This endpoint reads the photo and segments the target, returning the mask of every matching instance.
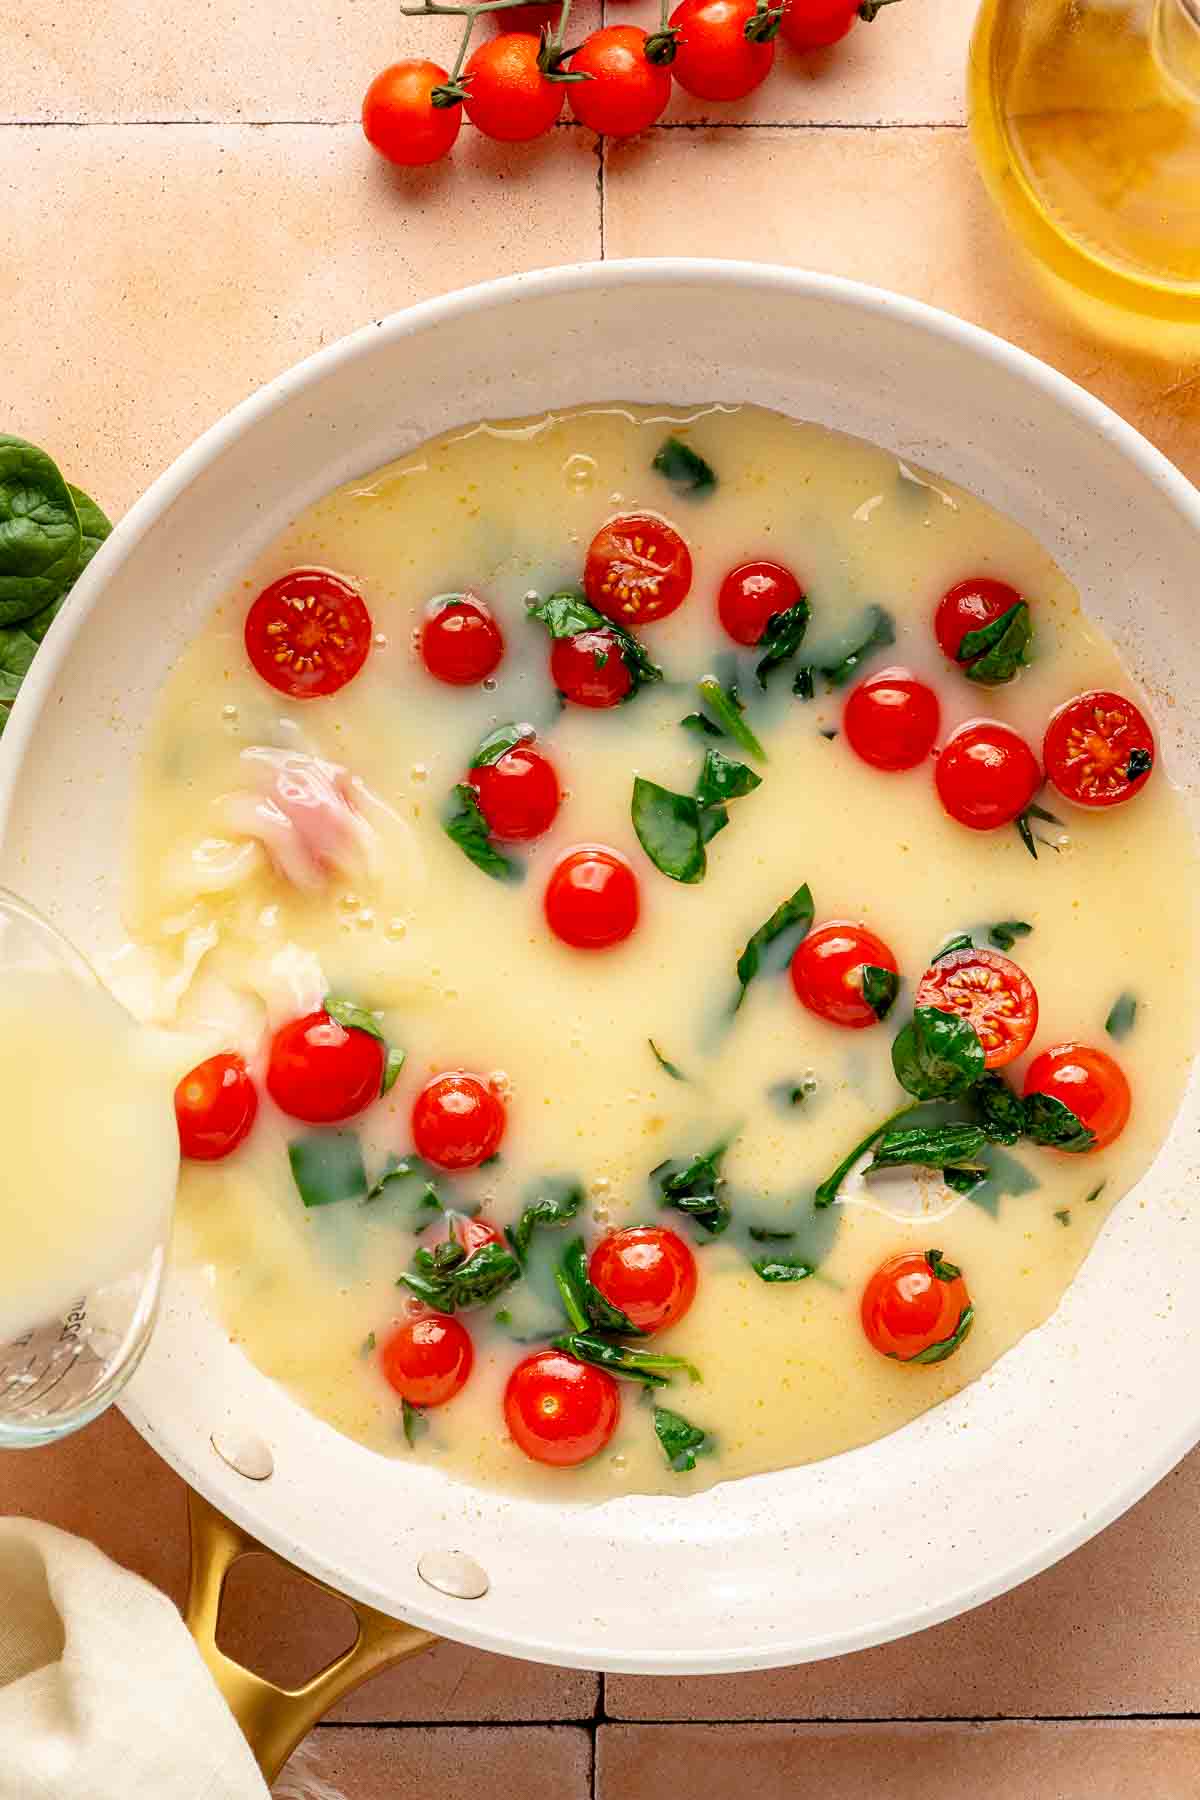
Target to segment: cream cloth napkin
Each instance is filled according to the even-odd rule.
[[[175,1608],[165,1596],[82,1540],[42,1523],[0,1518],[0,1800],[267,1800],[268,1792],[247,1745],[200,1658]]]

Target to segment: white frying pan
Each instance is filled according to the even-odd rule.
[[[164,675],[220,593],[283,524],[321,493],[455,424],[592,400],[753,401],[869,438],[960,482],[1032,530],[1063,565],[1150,695],[1170,775],[1196,791],[1200,685],[1195,612],[1200,553],[1200,495],[1135,432],[1070,382],[1000,340],[912,301],[826,277],[737,263],[670,260],[583,266],[491,283],[373,324],[263,388],[182,456],[130,513],[86,573],[34,666],[5,737],[0,767],[1,879],[44,908],[82,948],[115,941],[127,804],[141,735]],[[715,1672],[794,1663],[877,1643],[943,1619],[1021,1581],[1080,1544],[1131,1504],[1200,1438],[1200,1206],[1193,1208],[1200,1134],[1195,1078],[1171,1138],[1139,1191],[1118,1208],[1058,1312],[969,1389],[889,1438],[824,1463],[722,1486],[692,1499],[625,1498],[589,1508],[517,1499],[460,1486],[421,1462],[382,1460],[309,1415],[233,1348],[185,1277],[172,1280],[155,1340],[124,1407],[146,1439],[224,1515],[337,1590],[437,1633],[507,1654],[593,1668],[643,1672]],[[473,1577],[442,1552],[467,1551],[484,1575]]]

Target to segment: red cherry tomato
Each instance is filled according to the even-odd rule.
[[[429,603],[420,636],[421,655],[429,673],[442,682],[457,686],[476,685],[494,672],[504,655],[504,640],[499,625],[484,603],[471,594],[458,594],[437,597]]]
[[[613,1232],[597,1244],[590,1257],[589,1276],[595,1287],[635,1325],[648,1335],[676,1324],[687,1313],[695,1297],[697,1278],[695,1256],[682,1238],[668,1228],[638,1227]]]
[[[674,613],[689,591],[692,578],[692,560],[684,540],[669,523],[650,513],[616,517],[601,528],[588,549],[584,574],[584,588],[591,605],[630,630]]]
[[[364,1110],[380,1093],[385,1064],[385,1045],[363,1029],[344,1027],[322,1009],[289,1022],[276,1032],[270,1047],[266,1086],[273,1100],[287,1115],[317,1124],[338,1123]]]
[[[908,1252],[891,1258],[874,1272],[863,1293],[860,1316],[865,1334],[875,1349],[896,1360],[934,1362],[943,1360],[959,1346],[953,1342],[972,1303],[959,1269],[943,1260],[939,1250]],[[929,1354],[941,1346],[948,1346],[941,1355]]]
[[[678,30],[676,57],[670,67],[673,77],[689,94],[702,99],[730,101],[742,98],[758,87],[770,72],[774,59],[778,22],[766,11],[757,10],[757,0],[682,0],[670,17],[670,25]]]
[[[1026,742],[1011,727],[996,721],[983,719],[968,722],[957,729],[945,743],[935,763],[935,782],[941,803],[950,816],[973,830],[991,830],[1011,823],[1029,806],[1041,783],[1041,773],[1036,758]]]
[[[558,1467],[576,1466],[597,1454],[611,1439],[621,1413],[617,1382],[606,1372],[559,1351],[547,1349],[525,1358],[512,1372],[504,1394],[504,1412],[508,1431],[519,1448],[534,1461]]]
[[[788,0],[781,24],[781,34],[792,47],[801,51],[823,48],[838,41],[848,33],[858,17],[859,0]]]
[[[372,620],[361,598],[350,585],[325,570],[299,567],[265,588],[254,601],[245,620],[244,638],[247,655],[257,674],[276,690],[296,700],[333,694],[351,680],[363,666],[371,644]]]
[[[455,1212],[444,1213],[436,1230],[422,1237],[422,1242],[431,1245],[451,1241],[458,1243],[465,1251],[468,1259],[477,1251],[491,1244],[503,1244],[505,1240],[502,1232],[489,1221],[479,1217],[471,1217]]]
[[[628,860],[618,853],[599,846],[587,846],[566,854],[556,863],[547,886],[544,905],[548,925],[560,940],[577,949],[603,949],[625,940],[637,924],[640,907],[637,878]]]
[[[938,602],[934,618],[934,631],[941,649],[953,661],[957,661],[963,637],[993,623],[1021,601],[1021,594],[1007,583],[987,577],[973,577],[951,586]]]
[[[454,1398],[464,1386],[472,1370],[474,1354],[471,1336],[456,1317],[431,1313],[398,1326],[384,1341],[379,1354],[383,1375],[395,1392],[411,1405],[425,1408],[440,1406]]]
[[[912,769],[925,760],[933,749],[940,723],[940,706],[935,692],[904,668],[892,667],[862,681],[849,695],[843,712],[843,726],[852,749],[864,761],[878,769],[895,772]]]
[[[494,1090],[477,1077],[461,1071],[451,1071],[432,1078],[421,1090],[414,1103],[411,1122],[415,1148],[419,1154],[442,1169],[455,1171],[475,1168],[496,1152],[504,1135],[507,1119],[504,1104]]]
[[[386,161],[403,166],[421,166],[437,161],[450,151],[462,126],[462,106],[457,102],[443,108],[432,104],[433,90],[449,81],[447,70],[429,60],[409,60],[390,65],[372,81],[362,105],[362,127],[369,143]]]
[[[636,135],[654,123],[666,107],[671,93],[672,82],[669,68],[649,61],[645,54],[647,32],[630,25],[607,26],[592,33],[570,59],[571,72],[587,74],[591,79],[570,84],[568,98],[575,119],[589,128],[610,137],[621,138]]]
[[[561,7],[557,0],[544,4],[539,0],[527,0],[527,3],[511,5],[490,16],[498,33],[526,33],[539,38],[543,29],[556,23],[560,15]]]
[[[463,107],[476,128],[495,140],[513,142],[533,140],[551,129],[563,110],[566,84],[549,80],[539,65],[540,37],[512,30],[480,44],[468,59],[464,74],[467,96]]]
[[[560,802],[560,788],[554,767],[546,757],[528,743],[522,741],[491,764],[472,768],[469,780],[477,791],[480,808],[492,836],[503,842],[520,842],[532,840],[543,834],[554,821]]]
[[[1038,1002],[1035,988],[1024,971],[1007,957],[986,949],[964,949],[945,955],[927,969],[916,989],[915,1006],[935,1008],[965,1018],[974,1028],[985,1051],[986,1068],[1002,1068],[1023,1053],[1034,1035],[1038,1018]]]
[[[1041,1052],[1031,1064],[1024,1079],[1024,1095],[1045,1094],[1063,1103],[1096,1138],[1091,1150],[1104,1149],[1120,1136],[1130,1117],[1132,1098],[1128,1080],[1117,1062],[1105,1051],[1070,1042]]]
[[[886,943],[863,926],[847,922],[834,922],[818,929],[801,942],[791,961],[791,979],[797,996],[807,1009],[834,1024],[855,1029],[876,1025],[880,1018],[863,996],[863,972],[869,965],[898,974],[896,959]]]
[[[1098,690],[1081,694],[1057,709],[1051,718],[1045,736],[1043,754],[1048,777],[1064,798],[1082,807],[1103,808],[1122,803],[1142,791],[1154,763],[1155,747],[1151,726],[1133,702],[1113,692]]]
[[[622,654],[618,638],[607,629],[597,629],[554,641],[550,660],[551,676],[556,688],[572,703],[595,709],[616,706],[627,696],[632,686],[632,676]]]
[[[724,577],[718,596],[718,613],[722,626],[730,638],[741,645],[754,646],[761,641],[771,617],[796,605],[804,594],[795,575],[783,565],[759,559],[738,565]]]
[[[242,1057],[234,1053],[220,1053],[205,1060],[182,1078],[175,1089],[174,1102],[182,1155],[193,1160],[218,1160],[230,1154],[248,1135],[258,1110],[257,1092]]]

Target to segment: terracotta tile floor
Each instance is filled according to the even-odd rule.
[[[454,34],[402,19],[393,0],[297,0],[288,9],[212,0],[170,10],[139,0],[95,0],[84,33],[37,9],[8,7],[0,18],[0,191],[4,196],[0,342],[4,427],[43,441],[117,514],[197,432],[264,378],[368,318],[470,281],[556,261],[676,252],[767,258],[855,275],[939,303],[1027,346],[1105,397],[1194,476],[1200,475],[1200,358],[1118,356],[1057,312],[1006,241],[971,168],[961,77],[972,8],[963,0],[911,0],[835,52],[787,66],[718,129],[684,99],[644,142],[603,152],[571,126],[545,145],[498,151],[465,130],[452,166],[393,179],[366,155],[355,121],[360,93],[377,66],[417,44],[442,54]],[[1020,1591],[913,1640],[819,1666],[715,1680],[610,1678],[515,1663],[445,1645],[360,1689],[314,1737],[280,1793],[317,1777],[350,1800],[423,1792],[458,1800],[490,1788],[533,1800],[650,1800],[651,1796],[931,1800],[978,1792],[1006,1800],[1188,1800],[1200,1790],[1200,1453],[1103,1537]],[[182,1485],[115,1415],[57,1450],[0,1458],[0,1510],[30,1512],[81,1532],[179,1597],[186,1560]],[[225,1643],[272,1675],[293,1680],[337,1653],[348,1633],[344,1609],[249,1567],[230,1592]],[[650,17],[654,0],[636,0],[624,17]]]

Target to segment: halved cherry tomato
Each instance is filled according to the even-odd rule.
[[[1024,739],[1009,726],[994,720],[980,719],[967,722],[953,733],[942,748],[935,765],[935,782],[941,803],[950,816],[973,830],[990,830],[1012,823],[1029,805],[1041,784],[1041,773],[1036,758]]]
[[[620,1401],[616,1382],[605,1370],[583,1363],[561,1351],[548,1349],[525,1358],[513,1371],[505,1388],[504,1411],[508,1431],[519,1448],[532,1460],[558,1467],[574,1466],[597,1454],[610,1441],[620,1416]]]
[[[1096,1138],[1090,1150],[1102,1150],[1118,1138],[1128,1122],[1132,1105],[1131,1089],[1123,1070],[1106,1051],[1070,1042],[1041,1052],[1031,1063],[1024,1080],[1024,1095],[1045,1094],[1063,1103]]]
[[[362,105],[362,129],[373,148],[388,161],[401,166],[422,166],[436,161],[448,153],[457,138],[462,123],[462,106],[456,102],[444,108],[433,105],[432,92],[449,81],[448,71],[429,60],[408,60],[391,65],[380,73],[370,85]]]
[[[493,1088],[475,1076],[461,1071],[451,1071],[432,1078],[421,1090],[414,1103],[411,1124],[415,1148],[419,1154],[442,1169],[456,1171],[474,1168],[495,1154],[503,1138],[507,1121],[505,1105]]]
[[[848,33],[859,17],[859,0],[788,0],[781,25],[781,34],[796,50],[806,51],[825,47],[838,41]]]
[[[589,546],[584,570],[584,588],[588,599],[597,610],[631,630],[674,613],[687,595],[692,582],[692,560],[685,541],[670,524],[653,514],[633,514],[615,518],[602,527]]]
[[[967,579],[952,586],[938,602],[934,617],[934,631],[941,649],[953,661],[957,661],[963,637],[993,623],[1021,601],[1022,595],[1006,582],[983,576]]]
[[[634,1227],[613,1232],[596,1244],[589,1262],[589,1276],[596,1288],[638,1328],[649,1335],[674,1325],[687,1313],[695,1297],[697,1282],[696,1260],[690,1248],[673,1230],[655,1227]]]
[[[395,1392],[415,1407],[435,1407],[447,1403],[461,1391],[472,1371],[474,1356],[472,1338],[456,1317],[436,1313],[419,1317],[397,1327],[384,1341],[379,1354],[383,1375]]]
[[[555,687],[572,703],[595,709],[616,706],[627,696],[632,686],[632,676],[622,654],[619,639],[608,629],[597,629],[554,641],[549,666]]]
[[[1023,1053],[1034,1035],[1038,1017],[1038,999],[1032,983],[1017,963],[989,949],[963,949],[942,956],[924,972],[916,991],[915,1006],[935,1008],[965,1018],[975,1030],[985,1051],[985,1064],[988,1069],[1002,1068]]]
[[[322,1009],[289,1022],[276,1032],[270,1047],[266,1086],[274,1102],[288,1115],[311,1123],[326,1124],[346,1120],[366,1108],[380,1093],[386,1058],[385,1045],[365,1030],[341,1025]]]
[[[689,93],[701,99],[730,101],[742,98],[759,86],[770,72],[775,54],[774,38],[779,28],[779,18],[765,7],[758,9],[757,0],[682,0],[670,17],[670,26],[678,30],[676,55],[670,67],[675,80]]]
[[[257,674],[278,691],[294,699],[321,697],[337,692],[361,670],[370,648],[373,622],[361,598],[349,584],[325,570],[299,567],[263,589],[252,605],[245,621],[244,638],[247,655]]]
[[[1082,807],[1103,808],[1122,803],[1143,790],[1154,763],[1155,747],[1151,726],[1131,700],[1110,691],[1095,690],[1080,695],[1058,708],[1051,718],[1045,736],[1043,754],[1048,777],[1064,798]]]
[[[878,1024],[879,1016],[863,996],[863,969],[872,966],[898,974],[897,962],[887,943],[861,925],[838,921],[819,928],[802,941],[791,960],[791,979],[798,998],[810,1011],[836,1025],[858,1029]]]
[[[520,742],[491,764],[472,768],[469,779],[478,794],[480,808],[492,836],[503,842],[520,842],[532,840],[543,834],[554,821],[560,802],[560,789],[555,769],[547,757],[527,742]]]
[[[568,853],[556,863],[545,892],[545,915],[552,931],[565,943],[579,949],[604,949],[626,939],[637,925],[640,907],[637,877],[625,856],[600,846],[587,846]]]
[[[622,138],[638,134],[654,123],[664,110],[671,96],[672,81],[669,68],[649,61],[645,53],[648,38],[645,30],[629,25],[606,26],[592,33],[570,59],[570,71],[590,78],[570,84],[568,97],[572,112],[580,123],[609,137]]]
[[[940,706],[935,692],[906,669],[894,666],[862,681],[848,696],[842,722],[852,750],[872,767],[892,772],[912,769],[925,760],[933,749],[940,723]]]
[[[471,593],[440,596],[429,602],[420,637],[421,656],[429,673],[444,683],[463,686],[477,684],[493,673],[504,655],[504,639],[497,621],[484,603]]]
[[[863,1293],[861,1308],[862,1327],[873,1347],[894,1361],[930,1363],[942,1361],[957,1349],[971,1327],[971,1301],[959,1268],[945,1261],[938,1250],[897,1254],[873,1273]]]
[[[549,80],[538,62],[542,47],[538,36],[512,30],[479,44],[470,57],[463,72],[466,89],[465,110],[474,125],[492,139],[507,142],[529,141],[549,131],[561,114],[565,98],[565,83]]]
[[[761,641],[771,617],[788,610],[803,598],[803,591],[795,575],[783,565],[764,560],[756,560],[737,565],[724,578],[718,595],[718,615],[726,633],[738,644],[753,646]]]
[[[258,1111],[258,1095],[243,1058],[232,1052],[216,1054],[202,1062],[181,1079],[174,1092],[174,1103],[182,1155],[193,1160],[218,1160],[230,1154],[248,1135]]]

